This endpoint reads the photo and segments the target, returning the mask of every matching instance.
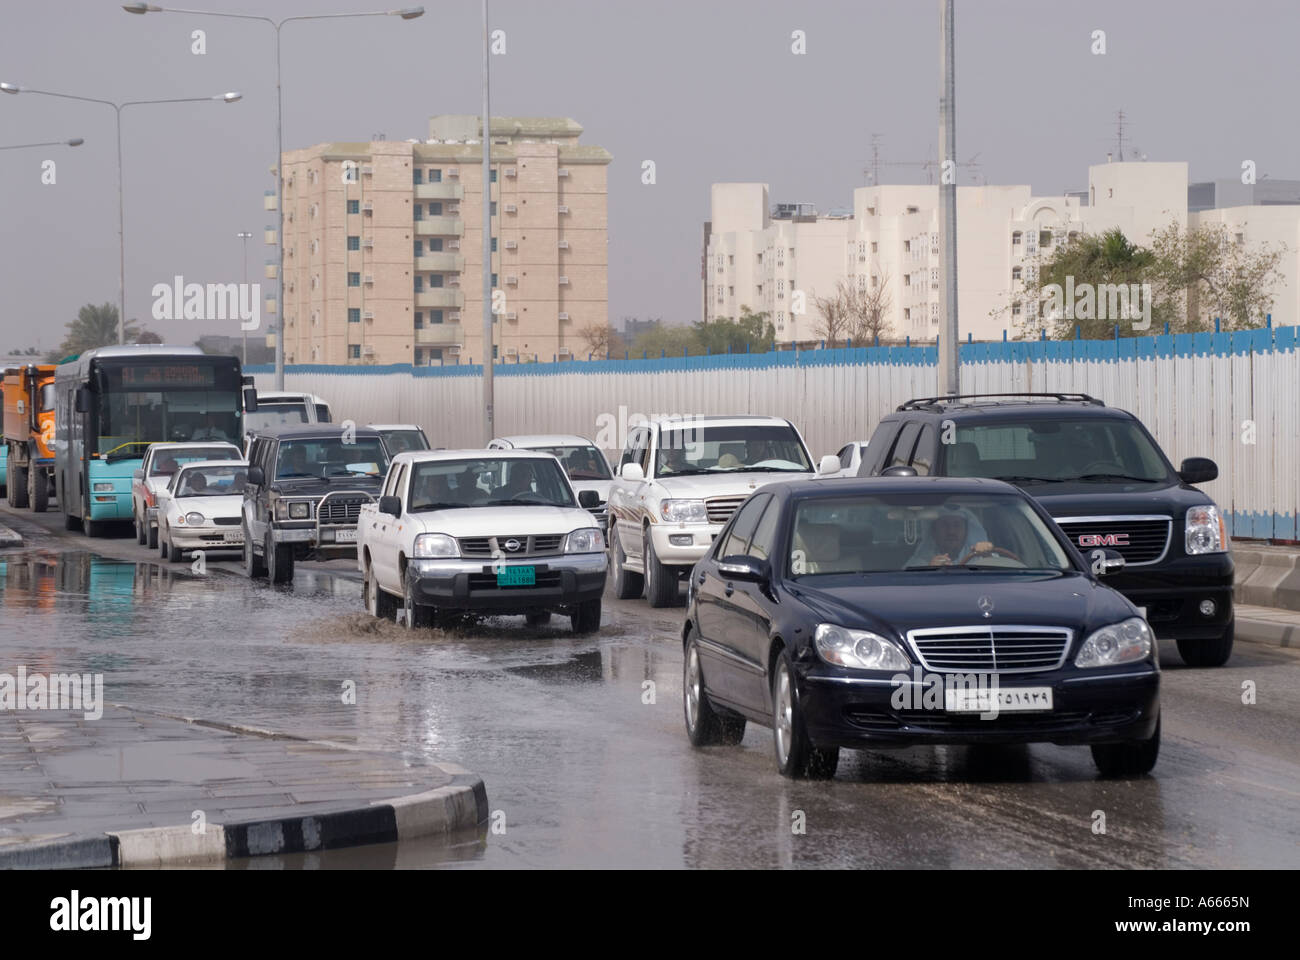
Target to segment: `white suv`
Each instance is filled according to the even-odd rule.
[[[763,416],[714,416],[689,418],[657,418],[632,429],[608,498],[610,565],[617,597],[625,600],[645,594],[653,607],[667,606],[678,602],[678,584],[706,551],[737,508],[755,489],[771,481],[812,476],[815,468],[801,435],[787,419]]]
[[[511,449],[540,451],[548,453],[560,460],[575,490],[581,493],[590,489],[597,494],[599,501],[590,511],[603,529],[607,523],[606,507],[612,475],[604,454],[589,439],[574,435],[530,435],[494,438],[488,445],[490,449]]]

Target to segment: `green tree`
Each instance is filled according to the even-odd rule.
[[[630,347],[626,348],[627,354],[633,357],[647,356],[654,357],[664,354],[671,356],[680,356],[685,352],[691,355],[702,354],[704,351],[694,327],[660,325],[638,335]],[[613,356],[621,356],[615,352]]]
[[[1266,243],[1247,245],[1242,234],[1233,235],[1227,224],[1206,224],[1184,231],[1174,224],[1155,234],[1153,241],[1155,264],[1153,274],[1164,298],[1181,308],[1185,329],[1199,330],[1213,329],[1213,319],[1220,318],[1222,330],[1247,329],[1262,326],[1274,303],[1274,290],[1284,281],[1277,268],[1287,248],[1285,244],[1274,250]]]
[[[736,319],[721,317],[711,322],[703,321],[696,322],[693,327],[701,345],[711,354],[724,353],[767,352],[774,348],[775,329],[767,312],[753,313],[748,306],[742,306],[740,317]]]
[[[53,360],[81,353],[94,348],[118,343],[118,307],[112,304],[107,303],[100,305],[88,304],[79,309],[77,318],[66,325],[67,332],[63,341],[49,356]],[[125,323],[124,342],[135,342],[139,332],[133,320]]]

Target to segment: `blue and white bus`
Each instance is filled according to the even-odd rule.
[[[207,355],[197,348],[162,345],[103,346],[62,362],[56,370],[56,491],[67,529],[81,527],[88,537],[100,534],[106,522],[132,520],[132,480],[150,443],[163,441],[227,440],[238,444],[243,435],[242,421],[245,399],[256,410],[255,392],[242,396],[244,382],[238,357]]]

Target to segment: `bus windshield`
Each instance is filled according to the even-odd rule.
[[[241,436],[241,411],[237,365],[204,362],[207,358],[186,358],[182,361],[173,358],[141,364],[99,366],[95,394],[94,452],[108,460],[141,457],[150,442],[237,441]]]

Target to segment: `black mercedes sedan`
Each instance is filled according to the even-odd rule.
[[[1158,652],[1153,632],[1135,605],[1100,579],[1124,568],[1116,550],[1096,550],[1086,560],[1034,500],[1013,485],[994,480],[913,476],[776,482],[749,497],[691,572],[687,617],[683,628],[685,721],[693,745],[739,744],[748,720],[772,727],[778,768],[786,777],[833,777],[841,750],[936,744],[1028,743],[1087,744],[1104,777],[1149,773],[1157,759],[1160,736]]]

